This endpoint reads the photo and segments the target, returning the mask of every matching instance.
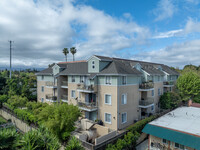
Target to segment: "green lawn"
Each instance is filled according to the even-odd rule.
[[[7,122],[4,118],[0,116],[0,125],[6,123]]]

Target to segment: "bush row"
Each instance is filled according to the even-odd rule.
[[[36,118],[33,114],[28,111],[24,109],[15,109],[14,112],[19,118],[20,119],[24,120],[25,121],[30,125],[32,123],[36,123],[37,119]]]

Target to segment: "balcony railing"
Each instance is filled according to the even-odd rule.
[[[85,92],[94,92],[94,86],[92,85],[78,84],[77,87],[77,89],[82,91]]]
[[[141,107],[145,106],[143,107],[148,106],[149,106],[153,104],[154,104],[154,99],[153,98],[149,98],[145,100],[141,100],[140,99],[139,104]]]
[[[53,83],[55,82],[48,82],[50,81],[46,82],[46,86],[49,87],[54,88],[58,87]]]
[[[164,84],[162,85],[174,85],[174,82],[172,81],[167,81],[162,83]]]
[[[154,86],[153,82],[143,82],[143,83],[139,85],[139,89],[146,90],[154,88]]]
[[[68,95],[62,95],[61,98],[62,101],[64,102],[68,102]]]
[[[79,107],[85,110],[90,110],[88,111],[92,110],[96,110],[97,108],[96,102],[89,102],[91,103],[84,102],[80,102],[79,100],[78,105]]]
[[[68,81],[62,81],[61,84],[61,86],[68,86]]]
[[[57,100],[57,96],[50,95],[46,95],[46,100],[52,102],[56,102]]]

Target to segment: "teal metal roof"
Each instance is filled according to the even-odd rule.
[[[147,134],[148,134],[164,139],[178,143],[189,147],[194,148],[197,150],[200,150],[200,137],[199,137],[184,133],[173,130],[171,130],[166,128],[155,126],[156,125],[147,124],[142,131],[143,132]]]

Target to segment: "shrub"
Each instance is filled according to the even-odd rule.
[[[133,134],[135,132],[142,133],[142,130],[146,124],[150,122],[156,118],[158,117],[155,116],[151,116],[149,117],[139,121],[132,125],[127,128],[127,130],[132,132]]]
[[[10,150],[15,149],[15,144],[19,136],[14,128],[9,128],[7,129],[1,129],[0,132],[0,150]]]
[[[37,123],[35,122],[37,121],[35,116],[31,113],[24,109],[15,109],[14,112],[19,118],[20,119],[24,120],[25,121],[29,124],[33,123]]]
[[[73,136],[68,143],[65,149],[66,150],[84,150],[84,149],[81,144],[77,138]]]
[[[24,107],[28,101],[29,100],[25,97],[23,97],[15,95],[13,96],[11,96],[8,100],[8,104],[9,104],[15,108],[22,107]]]
[[[0,116],[0,125],[3,124],[5,124],[7,121],[3,118]]]
[[[17,147],[20,149],[28,150],[26,149],[33,150],[58,150],[60,148],[60,144],[59,141],[55,135],[54,135],[45,128],[44,127],[40,127],[40,128],[36,130],[32,130],[24,134],[20,139],[17,144]]]

